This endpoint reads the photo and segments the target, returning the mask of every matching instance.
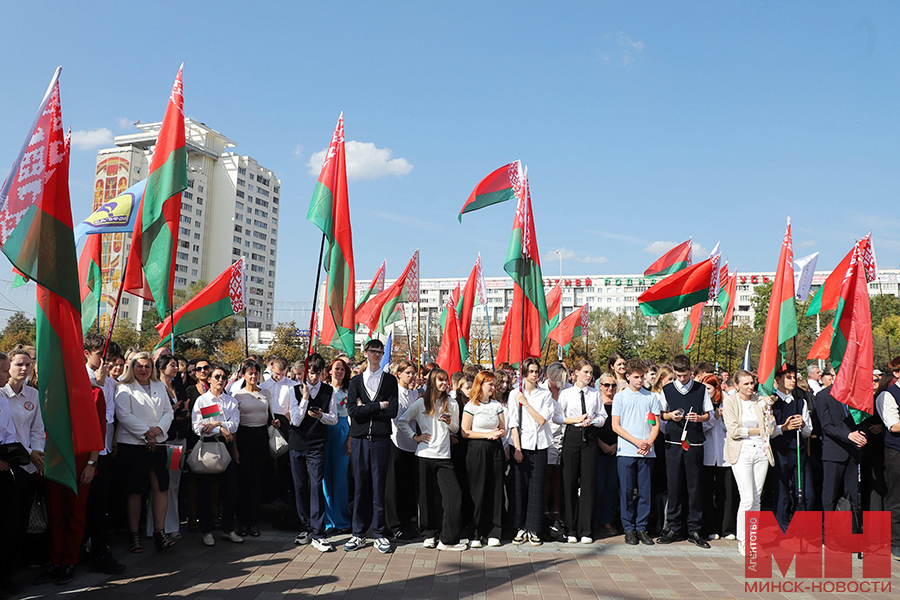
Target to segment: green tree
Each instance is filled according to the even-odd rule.
[[[298,329],[295,321],[277,323],[273,333],[273,338],[269,348],[269,354],[282,356],[291,362],[298,360],[303,357],[303,353],[305,346],[305,341],[298,336]]]
[[[10,316],[2,333],[0,333],[0,349],[6,351],[10,350],[18,344],[35,346],[36,328],[35,319],[29,319],[24,312],[18,311]]]
[[[112,339],[122,348],[123,352],[132,347],[139,347],[140,336],[138,331],[131,319],[118,316],[113,328]]]

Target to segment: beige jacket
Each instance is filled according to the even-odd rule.
[[[724,448],[724,459],[733,465],[738,462],[743,439],[746,439],[746,431],[742,424],[742,404],[739,394],[736,392],[726,396],[723,402],[723,417],[727,432]],[[753,406],[756,412],[757,420],[760,424],[765,424],[765,427],[761,427],[761,435],[767,458],[770,466],[774,466],[774,458],[769,441],[770,437],[774,431],[775,423],[770,411],[767,398],[761,398],[755,394],[751,398],[754,402]]]

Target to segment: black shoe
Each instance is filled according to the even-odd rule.
[[[38,585],[49,583],[51,581],[55,580],[58,575],[59,567],[55,565],[51,565],[46,569],[39,575],[34,579],[34,583]]]
[[[675,531],[667,530],[656,540],[657,543],[662,544],[668,544],[676,542],[683,541],[685,538],[674,532]]]
[[[637,533],[637,539],[642,543],[646,545],[655,545],[653,540],[646,530],[642,530]]]
[[[126,569],[125,565],[119,562],[110,555],[108,554],[104,556],[93,560],[90,567],[90,571],[93,572],[111,574],[117,574],[122,572]]]
[[[628,545],[638,545],[639,543],[638,535],[633,531],[625,531],[625,543]],[[645,533],[647,532],[642,532]]]
[[[248,527],[244,526],[242,526],[238,528],[237,532],[236,532],[238,536],[243,537],[247,537],[248,535]]]
[[[699,533],[695,532],[688,536],[687,541],[691,542],[701,548],[709,549],[711,547],[709,543],[701,537]]]
[[[247,528],[248,530],[249,535],[253,537],[259,537],[260,535],[260,531],[257,525],[252,525]]]
[[[72,582],[74,578],[74,566],[68,565],[61,565],[57,573],[57,576],[54,581],[55,585],[60,586],[66,585]]]

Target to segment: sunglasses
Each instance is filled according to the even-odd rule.
[[[599,385],[602,387],[608,388],[612,388],[616,387],[617,384],[611,383],[603,383]]]
[[[198,371],[204,371],[210,369],[210,366],[208,365],[204,365],[200,366],[197,366],[195,370]]]
[[[217,380],[225,380],[226,378],[226,376],[222,374],[218,374],[220,375],[214,375],[213,374],[212,379]]]

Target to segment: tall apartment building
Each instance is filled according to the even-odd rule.
[[[204,124],[186,117],[185,123],[188,164],[188,188],[183,191],[176,261],[175,288],[184,289],[200,280],[210,282],[242,255],[247,260],[248,327],[265,331],[272,330],[278,231],[278,215],[281,182],[272,171],[262,166],[253,158],[230,151],[237,143]],[[95,176],[94,209],[147,176],[153,150],[162,122],[137,125],[139,133],[117,136],[114,140],[116,147],[98,150]],[[104,315],[108,315],[115,303],[118,286],[130,243],[131,234],[106,234],[103,243],[103,293]],[[144,300],[125,294],[119,315],[140,324]]]

